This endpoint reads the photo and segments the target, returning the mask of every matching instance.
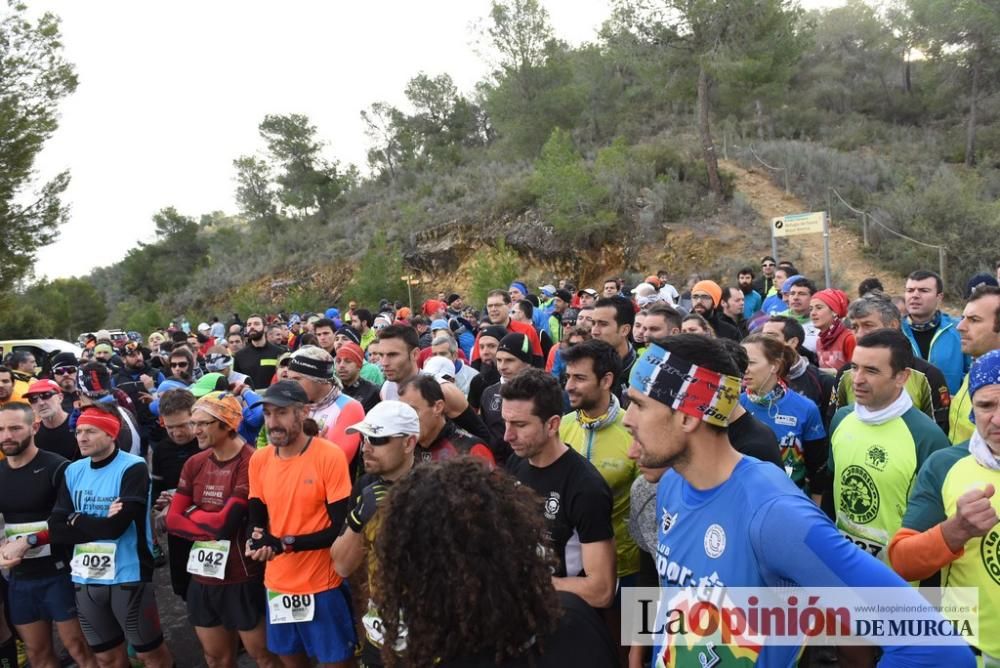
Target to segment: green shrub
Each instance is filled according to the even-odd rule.
[[[508,246],[503,238],[499,238],[493,247],[487,247],[477,252],[471,270],[472,282],[470,288],[471,303],[478,305],[485,304],[487,295],[490,290],[498,288],[504,288],[519,278],[522,268],[522,264],[519,256],[516,251]]]
[[[536,161],[532,182],[532,190],[538,198],[539,207],[545,218],[558,233],[569,239],[579,239],[585,237],[595,228],[600,228],[614,223],[615,215],[604,206],[610,196],[606,188],[597,183],[589,168],[575,150],[570,134],[556,127],[542,149],[541,157]]]
[[[376,307],[382,298],[407,303],[409,299],[406,282],[400,277],[408,274],[403,264],[402,253],[399,244],[389,241],[381,230],[374,234],[367,249],[358,262],[352,281],[345,291],[345,300],[354,300],[370,309]]]

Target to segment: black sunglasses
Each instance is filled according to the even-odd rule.
[[[187,368],[189,365],[189,363],[185,361],[186,362],[171,362],[170,365],[171,368]]]
[[[399,435],[389,435],[387,436],[365,436],[364,439],[366,442],[373,446],[383,446],[389,444],[393,438]]]
[[[76,374],[78,370],[76,366],[63,366],[59,367],[55,367],[52,372],[56,375],[72,375]]]
[[[29,404],[34,404],[40,401],[46,401],[57,395],[53,392],[44,392],[30,395],[26,398]]]

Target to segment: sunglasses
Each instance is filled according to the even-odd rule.
[[[75,375],[79,369],[75,366],[61,366],[53,369],[53,373],[56,375]]]
[[[186,362],[171,362],[170,365],[171,368],[187,368],[189,365],[189,363],[185,361]]]
[[[761,267],[772,267],[776,266],[775,263],[762,263]]]
[[[391,442],[391,440],[400,435],[389,435],[385,436],[365,436],[364,438],[365,442],[373,446],[382,446],[386,445]]]
[[[44,392],[42,393],[34,394],[30,395],[26,398],[29,404],[34,404],[40,401],[46,401],[57,395],[53,392]]]

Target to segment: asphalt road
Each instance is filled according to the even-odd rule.
[[[206,668],[200,644],[192,626],[188,622],[185,602],[173,593],[170,583],[168,566],[164,566],[155,570],[154,579],[158,606],[167,644],[174,656],[177,668]],[[239,656],[238,663],[239,668],[251,668],[257,664],[245,653]]]

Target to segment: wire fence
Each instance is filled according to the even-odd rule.
[[[847,210],[859,217],[861,224],[863,244],[865,248],[870,248],[870,227],[873,225],[899,238],[922,247],[937,250],[939,267],[938,272],[943,282],[947,285],[947,248],[941,245],[926,243],[902,233],[890,227],[876,217],[872,212],[857,208],[844,199],[835,187],[831,186],[827,189],[839,202]],[[785,193],[790,195],[789,174],[788,168],[775,166],[766,161],[757,153],[752,144],[743,147],[733,144],[724,143],[724,155],[728,158],[728,148],[732,148],[750,155],[755,161],[767,169],[775,173],[782,173]],[[828,207],[831,225],[833,221],[832,203],[828,195]]]

